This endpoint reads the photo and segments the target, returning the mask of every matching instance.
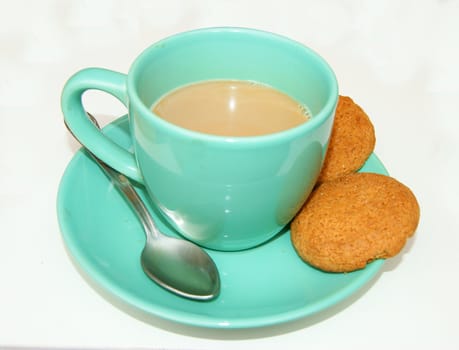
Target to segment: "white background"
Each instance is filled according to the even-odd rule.
[[[0,1],[0,347],[138,348],[169,349],[295,349],[408,349],[413,347],[459,349],[459,242],[458,177],[459,164],[458,119],[459,83],[459,2],[454,0],[386,1],[193,0],[131,1]],[[375,125],[377,139],[376,152],[392,175],[412,188],[421,205],[421,221],[417,232],[399,256],[387,262],[381,275],[373,284],[347,302],[318,315],[292,323],[263,329],[236,331],[201,330],[164,322],[157,319],[140,319],[116,307],[86,283],[69,259],[59,232],[55,209],[58,184],[66,166],[78,148],[64,127],[59,103],[61,89],[67,78],[78,69],[89,66],[100,66],[126,72],[134,58],[151,43],[177,32],[202,27],[223,25],[254,27],[286,35],[316,49],[331,65],[337,74],[341,94],[350,96],[366,110]],[[106,122],[126,112],[113,98],[95,93],[87,98],[87,109],[107,116]]]

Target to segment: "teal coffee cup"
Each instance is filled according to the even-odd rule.
[[[338,89],[335,75],[327,63],[313,51],[297,42],[268,32],[238,28],[208,28],[178,34],[155,43],[137,57],[127,75],[100,68],[90,68],[79,71],[69,79],[63,90],[61,103],[66,124],[83,145],[106,163],[133,180],[145,186],[152,201],[176,230],[187,239],[208,248],[227,251],[247,249],[262,244],[283,230],[301,207],[312,190],[321,169],[332,127],[338,96]],[[169,92],[185,85],[208,80],[242,80],[261,83],[281,91],[308,108],[312,116],[309,121],[288,130],[257,136],[232,137],[212,135],[189,130],[170,123],[153,113],[151,107],[157,100]],[[133,153],[122,148],[101,133],[87,117],[82,104],[82,93],[91,89],[105,91],[120,100],[128,109],[129,126],[134,147]]]

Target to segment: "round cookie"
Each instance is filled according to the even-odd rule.
[[[339,96],[335,117],[326,155],[322,169],[318,179],[318,183],[332,180],[354,172],[361,168],[374,149],[375,143],[375,134],[373,125],[365,112],[349,97],[343,96]]]
[[[417,200],[409,188],[391,177],[372,173],[354,173],[330,182],[326,182],[316,187],[299,213],[291,223],[291,239],[295,249],[300,257],[311,265],[322,270],[332,272],[347,272],[363,268],[370,262],[379,258],[389,258],[399,253],[404,246],[408,237],[414,233],[419,221],[420,209]]]

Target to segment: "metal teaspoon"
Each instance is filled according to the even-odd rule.
[[[180,296],[196,300],[209,300],[215,298],[220,292],[220,282],[218,270],[213,260],[203,249],[187,240],[170,237],[159,231],[141,199],[127,178],[117,171],[107,165],[88,150],[87,151],[100,166],[113,183],[125,197],[140,220],[146,235],[146,243],[140,258],[143,271],[160,286]],[[92,122],[100,129],[99,125],[93,116],[87,113]]]

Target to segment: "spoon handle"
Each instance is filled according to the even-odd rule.
[[[110,167],[97,157],[89,151],[87,151],[91,156],[99,165],[103,170],[107,176],[111,179],[112,183],[123,193],[129,203],[133,208],[140,220],[148,239],[149,234],[156,238],[159,234],[147,209],[145,205],[140,197],[130,182],[127,177]]]
[[[151,216],[137,192],[135,190],[128,178],[106,164],[89,150],[86,148],[87,153],[91,156],[94,161],[99,165],[106,175],[125,197],[126,199],[133,208],[140,220],[145,232],[147,239],[160,236],[161,234],[156,227]],[[86,112],[89,118],[98,129],[101,129],[97,121],[90,113]],[[78,139],[66,124],[67,128],[76,140]]]

